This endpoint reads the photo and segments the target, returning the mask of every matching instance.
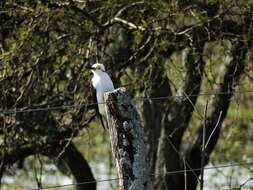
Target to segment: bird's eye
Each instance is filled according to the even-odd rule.
[[[100,66],[95,66],[97,67],[94,69],[99,70],[101,69]]]

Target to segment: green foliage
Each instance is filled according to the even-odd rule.
[[[234,1],[207,0],[205,4],[199,1],[180,1],[148,0],[139,2],[110,0],[106,1],[57,1],[49,0],[34,1],[24,0],[14,1],[1,1],[0,8],[0,108],[1,112],[12,110],[22,110],[69,105],[78,105],[92,102],[90,97],[89,82],[91,76],[84,66],[93,63],[97,60],[104,63],[110,75],[114,77],[115,87],[126,86],[133,95],[150,97],[160,95],[177,94],[183,86],[187,72],[186,61],[188,55],[195,63],[204,60],[205,64],[201,92],[211,92],[216,90],[218,85],[222,67],[228,64],[233,60],[231,50],[235,42],[243,42],[249,46],[248,52],[245,60],[245,73],[238,89],[249,89],[252,81],[252,48],[249,42],[252,41],[252,12],[251,1],[240,2]],[[82,106],[71,109],[61,109],[4,115],[0,115],[0,139],[1,145],[8,146],[5,151],[10,152],[16,148],[31,146],[39,147],[55,141],[60,142],[72,139],[92,166],[102,162],[106,166],[110,165],[108,155],[110,150],[108,137],[101,128],[98,120],[88,121],[94,117],[95,112],[93,107]],[[252,141],[252,135],[249,131],[252,124],[251,95],[246,94],[232,99],[232,105],[223,126],[219,143],[212,156],[212,162],[217,163],[231,161],[250,161]],[[183,147],[190,147],[200,122],[199,115],[195,110],[190,126],[185,134]],[[199,98],[196,106],[197,110],[203,110],[208,98]],[[30,171],[36,159],[29,157],[25,163],[25,170]],[[159,104],[166,106],[171,105],[174,100],[167,100]],[[44,162],[52,166],[52,159],[45,157]],[[94,175],[99,176],[100,169],[98,166]],[[49,171],[50,175],[56,175],[55,167],[53,172]],[[159,114],[163,115],[166,109],[161,109]],[[20,172],[22,177],[27,174]]]

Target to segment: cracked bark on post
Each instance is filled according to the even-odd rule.
[[[144,141],[144,133],[143,129],[141,125],[140,119],[136,109],[126,89],[124,88],[120,88],[110,92],[106,93],[105,96],[106,108],[108,125],[112,148],[113,154],[118,172],[120,190],[153,190],[153,186],[150,179],[149,168],[146,147]]]

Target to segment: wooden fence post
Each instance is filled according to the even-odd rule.
[[[119,178],[120,178],[119,182],[120,190],[152,190],[154,189],[151,181],[151,177],[149,171],[149,165],[147,157],[147,152],[146,147],[144,141],[144,133],[143,129],[141,125],[140,119],[136,109],[126,89],[124,88],[119,88],[111,92],[106,93],[105,96],[107,119],[108,124],[113,155],[115,160]]]

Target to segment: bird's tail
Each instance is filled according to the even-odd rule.
[[[106,117],[100,114],[99,113],[101,123],[103,128],[105,129],[103,130],[109,129],[108,124]]]

